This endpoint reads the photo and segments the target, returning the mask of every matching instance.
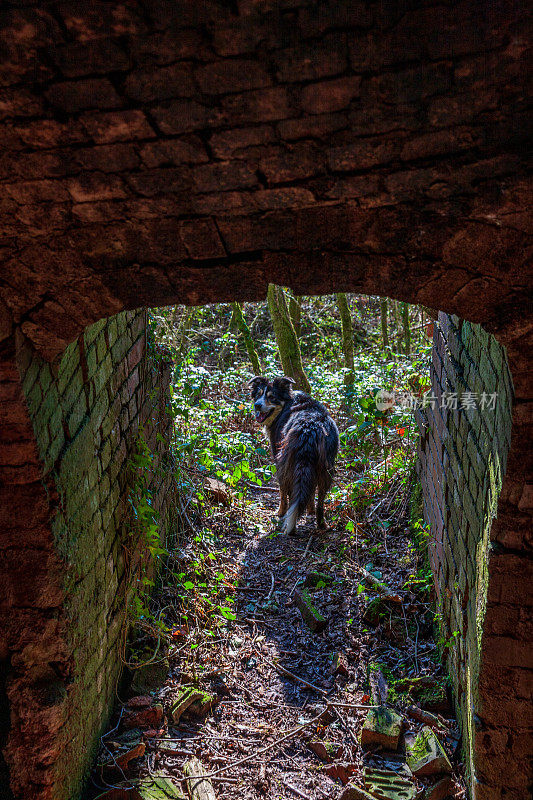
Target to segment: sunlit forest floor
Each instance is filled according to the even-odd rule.
[[[458,734],[441,657],[447,643],[439,639],[426,551],[429,533],[421,518],[421,500],[414,469],[417,433],[411,409],[395,408],[384,414],[376,405],[377,389],[419,392],[427,388],[429,342],[422,324],[410,357],[384,350],[377,339],[375,306],[365,315],[352,299],[359,320],[355,386],[347,397],[333,305],[326,299],[308,308],[302,336],[302,353],[314,396],[326,403],[340,427],[341,443],[334,486],[326,501],[326,531],[317,531],[314,517],[301,518],[294,536],[281,535],[276,514],[278,495],[268,444],[253,418],[246,383],[252,373],[236,334],[227,332],[228,308],[210,309],[183,323],[187,310],[154,312],[155,337],[174,357],[173,411],[176,419],[176,478],[180,488],[177,515],[179,532],[161,554],[162,567],[153,595],[137,597],[135,628],[127,660],[134,682],[124,695],[109,733],[105,734],[92,784],[93,797],[112,786],[127,788],[163,775],[170,786],[184,786],[184,762],[199,757],[219,800],[337,799],[350,781],[371,791],[372,770],[388,770],[400,777],[400,797],[428,797],[441,776],[412,777],[403,741],[417,735],[424,725],[436,732],[453,766],[453,775],[437,797],[464,798]],[[402,718],[402,736],[397,749],[360,736],[370,708],[386,707]],[[266,375],[281,374],[264,307],[248,309]],[[198,692],[198,700],[180,713],[189,688]]]

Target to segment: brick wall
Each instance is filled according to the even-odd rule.
[[[0,30],[1,229],[3,234],[3,301],[38,350],[50,357],[63,349],[85,325],[128,307],[263,299],[270,280],[303,294],[351,291],[392,296],[453,312],[498,329],[527,298],[523,277],[527,271],[530,192],[526,179],[528,72],[526,58],[529,22],[523,0],[443,2],[439,0],[270,0],[266,2],[211,0],[150,0],[121,3],[26,2],[7,2]]]
[[[135,448],[140,424],[154,456],[150,487],[164,527],[168,522],[171,491],[169,471],[162,470],[172,423],[167,410],[169,374],[163,362],[147,355],[145,311],[125,312],[88,327],[53,365],[44,361],[26,342],[18,348],[17,364],[38,450],[39,480],[26,490],[26,502],[34,505],[32,519],[39,517],[39,536],[32,559],[32,549],[6,551],[11,572],[6,598],[12,617],[7,632],[7,694],[10,702],[11,728],[5,751],[14,796],[68,800],[77,796],[98,739],[113,704],[122,665],[121,658],[126,630],[125,601],[132,582],[131,553],[138,543],[127,515],[128,459]],[[44,617],[37,625],[38,608]]]
[[[520,729],[528,729],[528,714],[524,712],[521,720],[516,718],[517,709],[530,692],[532,673],[520,669],[521,679],[506,696],[505,680],[499,688],[500,702],[490,705],[484,688],[491,664],[483,664],[488,650],[486,613],[489,585],[498,580],[498,555],[502,549],[491,536],[511,442],[513,388],[505,348],[479,326],[441,313],[435,325],[431,374],[433,399],[425,410],[417,413],[421,432],[419,469],[424,492],[424,513],[431,530],[429,553],[436,587],[442,638],[463,733],[463,743],[472,797],[521,797],[527,789],[528,766],[507,775],[502,789],[501,772],[496,778],[499,788],[486,786],[487,778],[492,784],[495,776],[486,774],[477,756],[494,755],[494,748],[507,752],[506,758],[512,758],[513,741]],[[500,620],[509,636],[520,636],[519,619],[525,622],[528,612],[521,607],[527,596],[514,591],[512,602],[504,608]],[[531,561],[526,558],[524,577],[531,576]],[[514,576],[506,574],[506,579],[513,582]]]
[[[531,552],[533,465],[531,461],[531,299],[528,285],[531,190],[526,177],[528,20],[525,2],[409,0],[391,4],[376,0],[274,0],[268,3],[183,0],[126,3],[32,2],[8,2],[0,28],[0,82],[2,271],[0,279],[0,578],[7,586],[0,603],[11,612],[0,620],[0,660],[15,666],[14,653],[29,655],[24,636],[40,641],[40,661],[64,663],[65,655],[57,651],[63,568],[48,521],[49,505],[60,501],[51,471],[46,482],[19,380],[16,356],[22,336],[50,362],[90,323],[139,306],[263,299],[271,280],[305,294],[349,291],[388,296],[441,309],[479,322],[505,342],[516,394],[508,465],[491,538],[503,551],[491,550],[480,683],[486,698],[498,696],[511,668],[518,687],[525,685],[521,674],[526,626],[517,613],[515,586],[532,606],[525,547]],[[476,729],[478,772],[489,786],[504,782],[488,720],[510,711],[484,700],[485,730]],[[34,714],[15,722],[31,745]],[[47,726],[57,725],[53,703],[46,706]],[[452,500],[441,494],[433,510],[443,512]],[[500,737],[515,752],[523,737]],[[22,565],[34,578],[29,586],[19,579]],[[46,765],[32,777],[36,783],[51,772]],[[75,407],[64,425],[77,423]]]

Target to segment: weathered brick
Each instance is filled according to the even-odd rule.
[[[428,66],[419,66],[399,71],[388,72],[370,79],[366,88],[369,94],[384,103],[409,104],[419,102],[422,98],[442,94],[450,90],[452,85],[452,69],[446,61]]]
[[[247,188],[252,187],[258,184],[257,177],[247,164],[228,162],[222,162],[218,163],[203,165],[195,168],[193,174],[193,179],[195,187],[198,192],[205,192],[222,191],[240,188]]]
[[[333,80],[320,82],[307,85],[301,92],[300,105],[305,112],[313,114],[321,114],[340,111],[348,107],[352,101],[359,96],[361,80],[359,76],[352,76]]]
[[[308,144],[296,145],[289,149],[281,149],[273,150],[259,160],[259,168],[266,178],[269,185],[273,185],[277,183],[284,183],[314,177],[324,172],[324,167],[321,161],[321,154],[313,147]]]
[[[222,212],[226,215],[239,215],[251,210],[258,211],[264,211],[288,208],[299,208],[314,204],[315,200],[313,193],[306,189],[298,187],[280,188],[263,190],[252,192],[221,192],[203,195],[195,199],[193,210],[198,213],[207,214]]]
[[[328,139],[331,134],[349,127],[349,121],[346,115],[342,113],[307,115],[301,118],[284,120],[278,123],[277,127],[282,138],[288,141],[307,138]]]
[[[166,106],[153,109],[152,113],[154,118],[161,130],[165,134],[176,135],[195,131],[206,127],[209,123],[211,113],[208,107],[199,103],[194,100],[175,100]]]
[[[130,48],[136,64],[145,65],[174,63],[178,60],[186,58],[202,58],[205,48],[200,31],[193,29],[185,29],[181,28],[178,38],[169,30],[151,32],[142,36],[135,36],[130,39]]]
[[[350,2],[338,2],[334,0],[315,5],[311,4],[298,8],[298,26],[305,37],[319,37],[325,32],[332,29],[351,28],[361,29],[370,27],[375,18],[375,13],[361,0],[350,0]],[[331,46],[335,46],[335,39],[333,38]]]
[[[127,97],[142,103],[157,102],[174,98],[185,97],[191,97],[195,94],[196,90],[189,67],[181,63],[145,70],[136,70],[130,73],[124,83],[124,91]]]
[[[527,589],[533,582],[533,563],[526,553],[522,558],[513,554],[493,554],[490,558],[490,572],[491,576],[489,588],[489,599],[491,603],[512,604],[520,604],[525,608],[531,608],[533,604],[532,598],[528,597]],[[503,605],[501,614],[506,613]]]
[[[99,79],[89,79],[81,81],[58,83],[52,85],[46,92],[46,97],[52,105],[65,112],[78,112],[90,108],[109,109],[121,108],[125,103],[118,94],[109,80],[103,78]]]
[[[159,141],[146,143],[140,148],[139,153],[140,157],[145,165],[150,168],[159,167],[165,165],[193,164],[207,162],[208,158],[205,148],[201,140],[193,135],[182,139]]]
[[[285,119],[295,115],[291,108],[287,92],[284,87],[274,87],[228,96],[221,100],[222,112],[214,116],[213,125],[231,119],[233,125],[245,125],[251,123],[261,123]]]
[[[242,157],[246,159],[247,155],[246,150],[253,146],[266,144],[275,140],[274,131],[270,126],[258,126],[258,127],[235,129],[219,133],[214,133],[211,137],[209,143],[211,149],[217,158],[224,159],[235,157],[242,151]]]
[[[195,71],[195,78],[199,85],[202,92],[209,95],[214,95],[237,92],[270,86],[272,82],[267,70],[257,61],[253,60],[237,59],[229,61],[216,62],[199,67]]]
[[[41,203],[56,202],[68,199],[68,194],[64,186],[58,181],[45,180],[24,182],[7,185],[5,188],[9,195],[18,203]]]
[[[479,146],[483,141],[483,131],[479,129],[464,126],[453,129],[429,133],[407,140],[401,149],[401,158],[406,161],[451,153],[468,149]]]
[[[130,63],[129,58],[122,48],[108,39],[102,39],[90,44],[74,42],[60,46],[52,51],[52,58],[59,67],[64,76],[68,78],[74,78],[95,73],[102,73],[127,69]]]
[[[139,110],[126,110],[114,112],[93,112],[84,114],[80,118],[80,122],[89,135],[98,143],[147,139],[155,138],[155,134],[144,114]]]
[[[378,178],[374,176],[368,176],[364,176],[338,179],[332,182],[331,188],[327,191],[327,196],[331,198],[359,198],[371,195],[377,195],[380,189],[380,183]]]
[[[360,140],[349,145],[333,148],[328,151],[328,164],[331,170],[341,172],[346,171],[367,169],[381,164],[385,164],[397,156],[402,145],[401,140],[392,139],[387,141],[380,137]]]
[[[183,169],[171,167],[162,167],[164,168],[151,169],[136,173],[132,173],[127,176],[127,180],[133,190],[142,195],[149,197],[164,193],[183,192],[188,190],[190,186],[190,181]]]
[[[213,45],[216,52],[223,56],[236,56],[244,54],[253,53],[256,46],[261,40],[263,32],[259,24],[252,26],[242,26],[237,23],[233,24],[229,23],[216,26],[213,38]]]
[[[67,188],[73,200],[80,203],[119,198],[123,198],[127,196],[127,192],[122,181],[119,177],[100,174],[95,172],[86,172],[75,178],[71,178],[67,183]]]
[[[84,170],[92,170],[106,172],[120,172],[126,170],[135,169],[139,164],[139,158],[132,144],[118,143],[117,144],[103,145],[97,147],[85,148],[76,150],[73,155],[73,161],[77,164]]]
[[[216,226],[212,220],[193,220],[189,221],[183,221],[179,223],[180,234],[184,244],[191,258],[196,259],[206,259],[224,257],[226,253]]]
[[[0,119],[5,119],[29,117],[36,117],[44,114],[44,98],[35,96],[30,90],[18,86],[13,88],[4,88],[0,93]]]
[[[274,53],[273,58],[276,70],[277,79],[282,82],[294,82],[312,80],[340,74],[346,70],[348,65],[345,35],[332,34],[324,37],[317,43],[304,43],[299,46],[285,49]]]

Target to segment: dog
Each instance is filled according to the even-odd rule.
[[[271,383],[264,376],[255,376],[248,383],[253,401],[256,421],[264,427],[269,437],[273,459],[276,466],[280,492],[280,505],[277,513],[282,519],[282,531],[290,535],[295,531],[297,520],[305,513],[314,513],[315,492],[317,494],[316,519],[318,529],[324,527],[324,499],[332,484],[334,465],[339,445],[339,436],[337,426],[324,405],[304,392],[292,389],[293,379],[286,377],[277,377]]]

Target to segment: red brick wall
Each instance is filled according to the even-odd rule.
[[[168,449],[172,420],[167,409],[169,373],[163,362],[149,357],[146,351],[146,312],[126,312],[91,326],[51,366],[21,339],[10,368],[2,372],[3,463],[0,480],[2,535],[0,539],[0,649],[10,721],[9,732],[2,743],[14,797],[59,800],[77,797],[100,734],[114,702],[128,620],[124,604],[135,576],[128,553],[136,548],[136,538],[127,514],[130,473],[128,461],[134,451],[140,426],[154,456],[150,486],[164,532],[173,497],[172,476],[160,467]]]
[[[521,437],[525,449],[532,433],[523,426],[513,429],[511,424],[527,417],[523,398],[515,398],[505,349],[479,326],[442,314],[435,325],[432,367],[432,405],[417,414],[421,432],[418,466],[424,493],[424,513],[431,532],[429,552],[437,593],[440,629],[463,735],[463,746],[472,797],[476,800],[506,798],[518,800],[527,794],[533,775],[526,755],[533,746],[533,660],[531,652],[533,562],[531,558],[533,538],[524,518],[523,489],[513,497],[503,487],[512,437]],[[512,485],[517,479],[515,462],[507,474]],[[457,395],[457,408],[446,408],[446,395],[454,406],[452,392]],[[512,531],[511,519],[520,520],[518,530]],[[510,763],[518,765],[511,771],[503,769]]]
[[[108,3],[49,2],[8,4],[0,33],[4,54],[0,69],[0,134],[2,139],[0,225],[4,235],[2,298],[27,337],[48,357],[61,351],[86,324],[126,308],[177,302],[198,303],[264,297],[269,278],[304,291],[325,292],[336,288],[395,296],[451,311],[500,331],[512,319],[514,306],[528,301],[525,286],[528,186],[525,181],[527,5],[515,0],[444,2],[413,0],[383,3],[379,0],[275,0],[263,1],[132,0],[114,8]]]

